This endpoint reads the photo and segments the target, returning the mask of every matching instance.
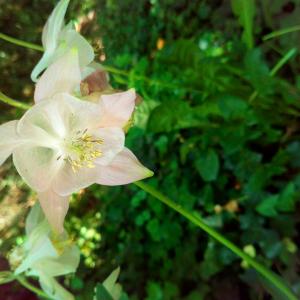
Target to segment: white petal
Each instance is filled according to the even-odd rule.
[[[45,215],[50,225],[55,232],[59,234],[63,232],[64,228],[63,226],[65,217],[67,213],[69,206],[69,196],[61,196],[54,192],[52,188],[50,188],[47,191],[38,193],[38,197],[42,208]]]
[[[56,251],[47,235],[41,235],[36,239],[35,243],[25,243],[26,249],[28,251],[26,257],[18,267],[15,271],[16,275],[21,273],[29,269],[37,262],[45,257],[57,257],[57,251]]]
[[[17,127],[18,121],[14,120],[16,121],[11,121],[0,125],[0,165],[11,155],[14,149],[22,144],[22,140],[20,138],[17,133]]]
[[[64,17],[70,0],[61,0],[56,6],[53,11],[44,27],[42,37],[42,41],[45,52],[40,60],[31,73],[31,77],[34,82],[36,82],[39,75],[43,70],[47,68],[52,61],[52,57],[54,52],[58,45],[59,35],[64,23]]]
[[[26,232],[26,235],[29,236],[38,225],[43,222],[43,221],[45,217],[42,211],[40,204],[37,201],[31,209],[26,219],[26,224],[25,228]]]
[[[38,78],[38,77],[41,73],[43,71],[51,64],[53,55],[54,54],[49,51],[48,51],[44,53],[44,54],[37,64],[34,68],[31,74],[31,78],[33,82],[37,82]]]
[[[97,170],[94,168],[89,168],[85,167],[79,168],[75,173],[68,162],[60,171],[53,182],[53,188],[55,192],[63,196],[73,194],[71,193],[77,192],[81,189],[85,188],[96,182]]]
[[[120,93],[116,93],[109,95],[102,95],[100,103],[101,109],[101,125],[99,126],[106,127],[111,127],[115,126],[122,127],[126,125],[132,114],[134,110],[135,104],[136,94],[134,88],[127,91]]]
[[[63,161],[57,159],[57,153],[53,149],[28,145],[23,146],[14,150],[13,156],[13,160],[16,168],[18,172],[24,180],[30,187],[36,191],[43,191],[47,190],[50,185],[52,180],[62,165]]]
[[[102,143],[99,147],[99,149],[102,153],[100,157],[95,160],[95,163],[102,165],[107,165],[113,160],[116,155],[124,149],[125,137],[125,135],[122,129],[118,127],[109,127],[105,128],[100,128],[92,132],[92,135],[96,137],[102,141]]]
[[[74,91],[75,87],[79,85],[81,80],[81,75],[79,65],[78,54],[78,50],[72,49],[67,52],[50,66],[43,74],[38,81],[36,87],[34,97],[35,102],[40,102],[38,101],[44,100],[58,93],[64,93],[62,92],[71,93]]]
[[[75,299],[73,295],[69,292],[60,284],[52,277],[45,274],[43,273],[45,272],[40,272],[39,279],[39,280],[41,287],[50,298],[56,300],[73,300]]]
[[[79,64],[81,69],[85,68],[88,64],[92,62],[94,58],[94,51],[92,47],[84,37],[74,30],[69,30],[67,27],[65,30],[61,32],[60,39],[60,46],[57,50],[57,55],[59,56],[66,51],[70,49],[76,49],[78,52],[79,60]]]
[[[68,94],[63,93],[61,94],[57,94],[48,100],[42,101],[34,106],[26,112],[19,122],[18,127],[18,131],[19,135],[25,138],[30,139],[37,145],[46,145],[48,142],[48,146],[57,144],[57,139],[65,137],[72,132],[76,132],[81,129],[96,128],[99,122],[99,105],[85,101],[82,101]]]
[[[52,276],[60,276],[68,274],[73,273],[75,272],[79,264],[80,258],[80,251],[77,246],[72,245],[74,246],[68,246],[64,249],[62,254],[58,257],[57,258],[53,257],[46,257],[41,260],[38,262],[39,266],[36,263],[35,267],[37,268],[41,268],[47,275]]]
[[[68,5],[70,0],[61,0],[56,6],[49,17],[45,26],[43,30],[42,38],[42,42],[45,49],[47,50],[52,48],[56,48],[56,46],[59,35],[64,23],[64,19]]]
[[[125,148],[122,152],[120,152],[108,166],[99,166],[98,170],[99,170],[97,181],[97,183],[104,185],[112,185],[110,186],[118,185],[122,185],[130,183],[152,176],[153,172],[148,169],[141,164],[134,155],[129,149]]]

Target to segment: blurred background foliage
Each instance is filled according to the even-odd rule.
[[[121,89],[134,87],[144,100],[135,111],[135,126],[131,128],[127,136],[127,144],[148,167],[156,172],[149,182],[184,207],[201,216],[211,226],[217,229],[254,257],[285,278],[300,296],[299,215],[300,167],[300,114],[299,31],[265,40],[264,36],[270,32],[299,24],[300,0],[235,0],[231,1],[151,0],[71,0],[67,18],[75,19],[80,32],[93,43],[98,58],[109,70],[113,87]],[[66,225],[82,250],[81,266],[76,274],[65,279],[64,284],[76,294],[78,300],[92,299],[94,286],[105,279],[114,268],[121,266],[120,282],[124,290],[123,299],[168,300],[221,300],[284,299],[246,264],[177,214],[134,186],[106,187],[96,185],[73,196]],[[36,199],[27,189],[8,162],[1,169],[0,199],[1,269],[7,268],[5,257],[12,245],[22,242],[25,208]],[[39,44],[43,26],[56,1],[52,0],[0,0],[0,31],[20,39]],[[1,91],[14,98],[31,103],[34,88],[29,75],[41,54],[0,40]],[[5,299],[37,299],[13,283],[0,288]],[[23,111],[0,104],[2,122],[20,117]]]

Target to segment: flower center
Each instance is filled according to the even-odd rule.
[[[103,144],[103,140],[95,138],[91,135],[87,133],[87,129],[83,131],[78,131],[75,136],[67,146],[68,154],[65,160],[70,163],[73,171],[77,172],[79,168],[85,167],[90,168],[95,168],[94,160],[102,155],[102,153],[99,149],[99,145]]]

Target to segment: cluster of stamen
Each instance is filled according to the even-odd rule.
[[[71,143],[69,147],[74,155],[70,156],[70,154],[66,159],[70,164],[74,172],[77,172],[79,168],[85,167],[90,168],[95,168],[94,160],[102,155],[101,151],[97,149],[97,146],[102,144],[104,140],[94,138],[94,137],[87,133],[87,130],[82,131],[84,132],[78,131],[77,134],[81,136],[75,138]]]

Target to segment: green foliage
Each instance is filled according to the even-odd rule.
[[[255,0],[231,0],[232,8],[233,11],[236,16],[238,16],[240,25],[243,27],[243,39],[244,41],[250,49],[253,47],[253,26],[256,7]]]
[[[300,166],[299,117],[300,112],[299,57],[289,58],[273,77],[271,71],[285,53],[295,47],[299,37],[297,32],[266,43],[261,43],[263,34],[292,22],[297,25],[299,14],[299,1],[293,1],[295,8],[288,6],[286,0],[270,1],[232,1],[232,8],[227,1],[131,1],[87,1],[87,7],[80,9],[81,2],[73,0],[72,17],[95,8],[99,16],[92,24],[82,28],[91,39],[102,36],[106,58],[104,63],[126,72],[122,74],[110,73],[112,85],[117,88],[134,87],[144,100],[136,109],[134,118],[135,126],[128,132],[126,143],[146,166],[155,171],[156,176],[148,181],[185,208],[202,217],[207,223],[216,228],[242,248],[255,250],[255,257],[283,276],[299,295],[299,216]],[[100,187],[96,185],[77,196],[71,204],[71,213],[67,219],[68,227],[80,241],[83,257],[76,279],[70,279],[70,286],[79,299],[91,299],[96,284],[102,281],[114,267],[121,266],[120,282],[129,299],[166,300],[232,299],[251,300],[266,297],[265,288],[274,294],[274,290],[229,251],[211,240],[184,219],[134,186],[114,187]],[[23,52],[1,44],[1,50],[5,55],[0,64],[5,75],[1,87],[7,94],[20,99],[22,92],[20,84],[37,60],[37,54]],[[42,24],[42,18],[26,10],[26,16],[14,17],[23,29],[24,39],[36,43],[37,24]],[[19,113],[13,111],[2,116],[4,122]],[[18,37],[13,26],[2,31]],[[102,235],[89,237],[90,228]],[[4,180],[1,186],[4,195],[7,191]],[[97,293],[104,293],[103,286],[98,285]],[[242,43],[238,29],[243,26]],[[257,97],[249,101],[254,92]],[[8,8],[10,16],[14,9]]]

